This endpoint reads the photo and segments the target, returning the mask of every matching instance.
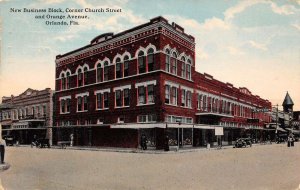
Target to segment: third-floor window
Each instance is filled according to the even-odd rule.
[[[116,60],[116,67],[115,65],[116,73],[116,78],[122,78],[123,76],[123,63],[122,65],[121,60],[122,59],[118,58]]]
[[[145,59],[144,52],[142,51],[140,51],[138,55],[138,69],[139,73],[144,73],[146,72],[146,68]]]
[[[148,72],[151,71],[155,70],[154,69],[154,51],[152,48],[148,50],[147,55],[148,70]]]

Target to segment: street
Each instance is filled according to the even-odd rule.
[[[218,150],[198,150],[180,153],[176,152],[170,152],[166,154],[151,154],[78,150],[58,149],[42,149],[26,147],[6,147],[6,161],[11,165],[10,169],[1,172],[0,175],[2,185],[5,190],[51,190],[64,189],[85,190],[94,189],[125,190],[158,189],[179,190],[184,189],[197,190],[201,189],[258,190],[299,190],[300,180],[300,143],[296,143],[294,147],[289,148],[284,144],[273,144],[271,145],[259,145],[248,148],[230,148]]]

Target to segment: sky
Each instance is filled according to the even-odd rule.
[[[48,87],[55,89],[55,55],[63,54],[86,45],[95,37],[103,33],[110,32],[117,33],[147,22],[152,18],[159,16],[165,17],[170,23],[174,22],[185,28],[186,33],[193,35],[196,39],[196,70],[201,73],[208,73],[218,80],[231,83],[236,87],[246,87],[254,94],[271,101],[272,105],[278,104],[281,106],[286,93],[288,91],[294,103],[294,110],[300,110],[300,0],[271,1],[257,0],[163,0],[72,0],[0,0],[0,30],[1,44],[0,81],[0,97],[20,94],[28,88],[40,90]],[[35,15],[87,15],[89,19],[77,19],[79,25],[58,26],[46,25],[46,20],[53,21],[61,21],[57,19],[39,19]],[[66,13],[65,8],[83,9],[88,8],[98,9],[102,8],[121,9],[121,12],[77,13]],[[11,12],[11,8],[20,9],[38,9],[61,8],[65,13],[38,13]]]

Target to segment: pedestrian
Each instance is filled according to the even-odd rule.
[[[147,139],[145,135],[146,134],[142,134],[141,139],[141,148],[144,150],[148,149],[147,148]]]
[[[72,148],[73,145],[74,137],[73,133],[71,134],[70,135],[70,145]]]
[[[33,139],[31,143],[31,147],[36,146],[37,146],[37,136],[35,135],[34,134]]]
[[[165,151],[169,151],[169,139],[168,135],[165,136],[164,149]]]
[[[291,146],[292,138],[292,134],[290,133],[288,137],[288,145],[286,146],[290,147]]]
[[[1,160],[1,164],[4,164],[4,160],[5,152],[6,141],[1,138],[0,139],[0,148]]]
[[[291,133],[290,132],[288,139],[290,143],[291,148],[293,145],[294,147],[294,140],[295,142],[294,135]]]

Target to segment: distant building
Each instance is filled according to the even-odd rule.
[[[149,22],[117,34],[109,33],[103,34],[93,39],[90,44],[65,54],[56,56],[56,76],[54,122],[54,142],[69,140],[70,135],[74,134],[74,145],[138,147],[141,134],[146,134],[148,141],[148,146],[159,149],[164,146],[165,135],[169,135],[169,146],[205,146],[209,143],[213,146],[217,141],[216,135],[222,135],[222,139],[225,143],[229,144],[237,138],[246,134],[247,130],[252,131],[250,135],[260,135],[266,123],[271,121],[270,114],[263,110],[271,111],[271,103],[253,94],[246,88],[236,88],[232,84],[220,82],[207,73],[202,74],[195,71],[195,41],[194,37],[184,32],[184,28],[175,23],[170,24],[164,17],[155,17]]]
[[[269,124],[270,128],[274,129],[276,134],[280,136],[285,136],[287,139],[287,136],[289,132],[293,132],[298,137],[300,133],[299,128],[299,122],[300,120],[299,115],[299,111],[297,112],[293,111],[293,108],[294,104],[288,92],[287,92],[283,101],[282,105],[283,109],[281,111],[278,107],[273,107],[272,110],[272,122]]]
[[[51,127],[53,123],[53,105],[52,101],[53,91],[49,88],[44,89],[39,91],[28,88],[25,92],[17,96],[6,97],[2,97],[2,102],[0,105],[0,110],[2,130],[2,136],[7,135],[11,135],[22,144],[27,144],[31,143],[33,136],[36,135],[40,138],[47,138],[52,139],[52,131]]]

